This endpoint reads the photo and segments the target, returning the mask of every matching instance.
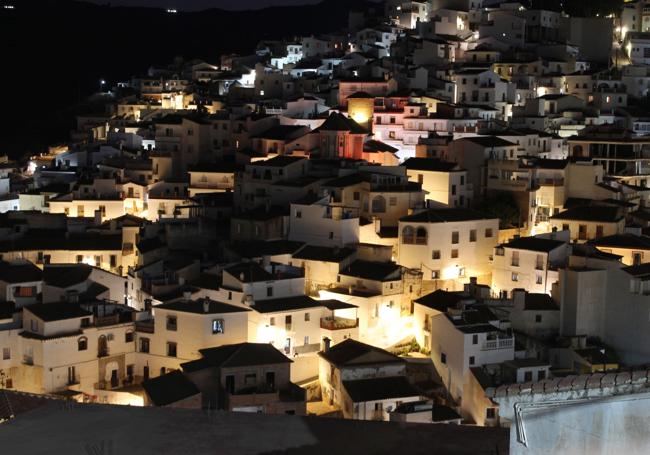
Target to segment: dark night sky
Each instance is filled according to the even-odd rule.
[[[200,10],[210,8],[219,8],[233,10],[237,10],[256,9],[271,6],[277,6],[311,4],[319,3],[320,0],[90,0],[95,3],[104,4],[111,2],[111,5],[128,6],[144,6],[168,8],[174,8],[180,11],[189,11]]]

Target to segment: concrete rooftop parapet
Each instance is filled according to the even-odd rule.
[[[615,385],[619,386],[620,385],[624,385],[631,384],[632,380],[630,379],[632,378],[631,374],[627,372],[622,372],[624,373],[620,373],[616,374],[615,383]]]
[[[587,377],[586,389],[587,388],[597,388],[601,387],[601,380],[605,375],[601,373],[595,373]]]
[[[589,376],[587,375],[580,375],[573,378],[571,389],[574,390],[581,390],[587,388],[588,380]]]
[[[573,380],[577,377],[574,375],[570,375],[563,378],[560,378],[557,390],[560,391],[567,391],[571,390],[573,382]]]
[[[616,378],[617,374],[615,373],[609,373],[604,375],[601,379],[601,387],[612,387],[616,385]]]
[[[485,395],[490,398],[523,395],[531,395],[550,394],[564,392],[596,391],[596,389],[604,390],[618,388],[617,393],[632,393],[641,387],[650,387],[650,370],[638,370],[640,371],[613,373],[596,373],[580,375],[570,375],[565,377],[545,379],[537,382],[533,382],[506,384],[496,387],[489,387],[485,389]]]
[[[631,382],[635,384],[648,382],[647,381],[647,375],[648,371],[646,370],[640,370],[636,371],[632,372]]]

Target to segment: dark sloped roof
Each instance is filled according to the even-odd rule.
[[[512,146],[516,146],[517,144],[495,136],[473,136],[471,137],[464,137],[463,139],[467,140],[481,146],[486,147],[497,147]]]
[[[351,99],[366,99],[373,98],[375,97],[371,95],[366,92],[360,91],[358,91],[353,93],[346,98]]]
[[[91,312],[82,309],[80,305],[66,302],[64,303],[57,303],[39,304],[31,305],[25,308],[40,319],[46,322],[78,318],[92,316]]]
[[[553,216],[552,219],[565,220],[588,221],[601,222],[616,222],[622,219],[623,217],[617,207],[605,206],[576,206]]]
[[[45,265],[42,276],[45,284],[60,288],[66,288],[79,283],[85,282],[89,277],[92,271],[92,267],[85,264],[69,264],[64,265]]]
[[[336,187],[343,188],[349,186],[356,185],[363,182],[367,180],[367,178],[359,173],[355,173],[340,177],[324,182],[323,185],[325,187]]]
[[[348,338],[349,339],[335,345],[328,350],[319,352],[319,355],[329,362],[339,367],[374,364],[393,363],[402,363],[404,360],[393,354],[380,348],[370,345]]]
[[[321,307],[320,303],[308,296],[296,296],[294,297],[289,297],[256,301],[254,306],[254,310],[261,313],[267,313],[291,311]]]
[[[266,343],[255,343],[243,342],[245,343],[234,344],[211,348],[201,349],[199,351],[209,366],[214,367],[238,367],[285,363],[292,363],[290,359],[270,344]]]
[[[358,306],[349,303],[334,299],[329,299],[325,300],[319,300],[318,303],[322,306],[326,307],[330,310],[336,310],[343,309],[358,308]]]
[[[407,222],[442,223],[440,222],[457,222],[486,219],[493,219],[493,218],[482,213],[471,209],[457,208],[441,208],[439,209],[430,209],[411,215],[400,218],[400,221]]]
[[[348,248],[329,247],[308,245],[293,255],[294,259],[312,260],[316,261],[331,262],[340,262],[355,253],[354,249]]]
[[[39,281],[42,279],[42,271],[32,263],[27,261],[23,262],[12,262],[0,261],[0,281],[7,283],[19,283]]]
[[[432,422],[440,422],[452,420],[461,419],[460,415],[450,407],[444,405],[434,404],[432,407]]]
[[[457,169],[458,165],[457,163],[442,161],[438,159],[430,158],[420,158],[416,157],[414,158],[410,158],[403,162],[402,165],[409,169],[428,171],[449,172]]]
[[[221,314],[251,311],[248,309],[243,307],[220,302],[205,298],[194,300],[184,300],[160,304],[153,307],[156,309],[159,308],[168,310],[191,313],[204,314]],[[208,304],[208,312],[205,311],[204,304],[207,300]]]
[[[177,370],[143,382],[142,386],[155,406],[165,406],[190,397],[199,393],[198,389],[181,371]]]
[[[272,167],[285,167],[302,160],[306,159],[305,157],[299,156],[280,155],[266,160],[256,162],[251,164],[255,166]]]
[[[405,377],[398,376],[396,377],[385,377],[348,381],[343,381],[343,386],[353,402],[362,402],[379,400],[393,398],[420,396],[420,392],[411,385]]]
[[[624,267],[622,270],[631,275],[637,277],[642,277],[650,275],[650,263],[645,263],[640,265]]]
[[[645,236],[639,236],[631,234],[618,234],[594,239],[591,243],[597,246],[624,248],[650,249],[650,238]]]
[[[352,119],[338,112],[332,112],[321,126],[314,130],[315,132],[326,131],[348,131],[352,134],[368,134],[368,131]]]
[[[401,266],[392,262],[377,262],[361,260],[357,260],[351,264],[340,273],[344,275],[367,279],[369,280],[380,281],[386,280],[388,276],[392,275],[400,271]],[[397,279],[401,278],[399,275]]]
[[[252,282],[269,281],[273,279],[273,275],[267,271],[258,264],[253,262],[247,262],[234,265],[227,268],[224,270],[239,280],[246,283]]]
[[[527,250],[541,252],[549,252],[564,245],[565,242],[557,240],[535,237],[521,237],[504,244],[501,246],[508,248]]]
[[[455,308],[460,301],[468,299],[470,297],[459,292],[451,292],[440,289],[414,300],[416,303],[441,312],[446,312],[448,308],[452,307]]]
[[[364,143],[364,152],[369,153],[376,153],[381,152],[396,153],[400,150],[398,149],[378,140],[371,139]]]

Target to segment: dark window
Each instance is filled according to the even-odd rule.
[[[442,364],[446,364],[447,362],[447,357],[445,353],[441,353],[441,362]]]
[[[125,342],[133,342],[134,340],[134,332],[130,331],[129,331],[125,333]]]
[[[486,418],[489,419],[494,419],[496,416],[496,412],[495,408],[487,408],[486,411]]]
[[[533,375],[531,371],[526,371],[524,374],[524,381],[527,382],[531,382],[533,377]]]
[[[78,339],[78,351],[83,351],[87,350],[87,338],[83,337]]]
[[[469,365],[474,365],[475,363],[475,358],[474,356],[470,356],[469,359]]]
[[[177,331],[177,320],[176,316],[167,316],[166,322],[166,326],[167,330],[172,331]]]
[[[176,357],[177,355],[177,343],[173,342],[168,342],[167,345],[167,356],[172,357]]]
[[[472,337],[472,344],[474,345],[478,344],[478,334],[474,334]]]
[[[140,338],[140,352],[145,353],[149,353],[150,344],[150,340],[147,338]]]
[[[266,294],[267,292],[267,297],[272,297],[273,295],[273,287],[267,287]]]

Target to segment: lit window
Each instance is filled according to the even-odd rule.
[[[224,320],[222,319],[214,319],[216,320],[212,320],[212,333],[215,334],[223,334],[224,332]]]

